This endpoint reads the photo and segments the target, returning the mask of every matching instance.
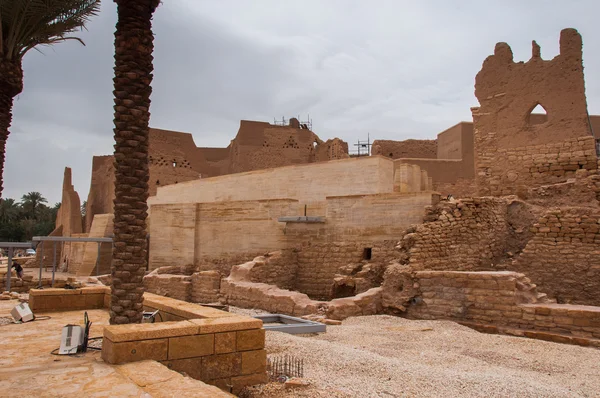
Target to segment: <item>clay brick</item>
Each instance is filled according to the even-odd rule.
[[[163,361],[167,359],[168,342],[167,339],[146,340],[129,342],[123,342],[115,343],[105,338],[103,341],[102,354],[102,358],[106,363],[115,364],[145,360]]]
[[[202,380],[206,380],[226,378],[241,375],[241,353],[230,353],[228,354],[221,354],[202,357]]]
[[[179,359],[206,356],[214,353],[214,334],[206,334],[204,335],[200,335],[177,337],[169,338],[169,348],[168,359]],[[218,377],[209,377],[213,379]]]
[[[266,361],[267,355],[265,350],[258,350],[256,351],[246,351],[241,353],[242,357],[242,374],[245,375],[264,372],[266,371]]]
[[[234,352],[236,351],[236,332],[227,332],[225,333],[215,333],[215,354],[220,354]]]
[[[237,350],[240,351],[256,350],[263,349],[265,344],[265,329],[256,329],[254,330],[241,331],[237,332]]]

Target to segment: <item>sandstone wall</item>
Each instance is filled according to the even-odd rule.
[[[183,275],[160,274],[153,272],[143,277],[144,291],[184,301],[191,301],[192,283],[192,276]]]
[[[401,236],[409,225],[422,222],[425,209],[432,201],[432,194],[423,192],[410,194],[389,194],[327,198],[327,204],[324,223],[305,223],[287,222],[285,229],[285,235],[289,246],[298,249],[298,264],[295,288],[315,299],[330,299],[334,277],[340,267],[365,261],[382,261],[390,259],[393,255],[393,246],[387,242]]]
[[[463,199],[453,202],[443,201],[429,208],[425,217],[425,223],[409,228],[398,245],[400,262],[409,264],[416,269],[439,270],[488,270],[510,260],[511,256],[523,249],[530,236],[529,227],[535,218],[534,211],[522,202],[497,198],[476,198],[472,199]]]
[[[514,63],[511,48],[505,43],[497,43],[494,53],[485,60],[481,70],[476,76],[475,93],[481,105],[477,108],[472,108],[474,125],[477,182],[479,195],[503,195],[515,193],[525,187],[565,181],[578,169],[597,170],[595,146],[588,117],[584,83],[582,59],[582,38],[575,29],[564,29],[560,37],[560,54],[550,61],[542,60],[539,47],[534,41],[532,47],[532,57],[527,63]],[[530,113],[540,104],[547,112],[547,118],[540,120]]]
[[[101,243],[98,251],[98,243],[94,242],[86,242],[81,263],[76,272],[78,276],[102,275],[110,273],[112,258],[112,247],[111,243]],[[113,233],[113,214],[97,214],[94,219],[88,234],[89,237],[110,237]],[[98,258],[98,264],[96,262]]]
[[[433,159],[437,158],[437,140],[425,140],[409,139],[404,141],[382,140],[374,140],[372,144],[372,155],[380,155],[388,157],[392,159],[405,158],[429,158]]]
[[[340,159],[345,159],[349,157],[348,150],[348,144],[342,140],[338,138],[329,139],[325,142],[321,143],[316,146],[315,153],[315,159],[317,162],[333,160]]]
[[[56,226],[62,226],[62,236],[70,236],[73,234],[77,234],[82,232],[82,224],[81,205],[78,193],[76,192],[72,183],[72,173],[71,168],[65,167],[64,174],[61,205],[57,213]]]
[[[562,342],[588,345],[593,343],[600,345],[596,339],[600,338],[600,307],[561,305],[550,303],[523,274],[511,272],[454,272],[424,271],[414,272],[404,267],[395,266],[388,269],[382,291],[382,303],[384,308],[401,313],[410,318],[423,319],[449,319],[490,331],[506,331],[513,334]],[[485,327],[492,324],[498,328]]]
[[[113,214],[113,200],[115,195],[114,190],[114,160],[113,156],[94,156],[92,160],[92,171],[90,188],[86,205],[86,227],[85,231],[89,232],[95,214]]]
[[[250,271],[249,276],[250,281],[260,283],[264,283],[276,286],[282,289],[293,290],[297,284],[298,256],[297,250],[293,249],[286,249],[276,252],[265,254],[269,261],[261,262],[256,262]]]
[[[600,211],[596,208],[558,208],[547,211],[531,228],[533,236],[519,257],[512,264],[510,269],[527,274],[540,288],[561,303],[567,303],[591,305],[600,305]]]
[[[221,277],[220,273],[216,271],[203,271],[192,274],[192,285],[191,302],[207,304],[210,303],[215,303],[219,301]]]
[[[506,149],[497,147],[492,157],[491,149],[482,149],[478,165],[479,170],[478,191],[480,195],[489,195],[498,196],[514,194],[522,194],[529,187],[536,187],[546,184],[554,184],[564,182],[570,178],[574,178],[577,170],[583,169],[593,171],[597,170],[597,158],[594,139],[591,135],[585,137],[573,138],[560,142]],[[487,144],[482,144],[481,148],[487,148]]]
[[[202,265],[203,270],[217,269],[227,275],[230,267],[241,258],[285,247],[283,225],[276,220],[283,216],[297,215],[299,211],[297,201],[291,200],[258,200],[256,201],[200,203],[157,205],[152,206],[152,222],[150,226],[150,270],[167,265],[188,264]],[[216,265],[214,260],[219,260]]]
[[[149,205],[162,204],[252,200],[271,199],[294,199],[304,202],[324,201],[326,196],[336,196],[392,192],[394,173],[392,160],[377,156],[369,157],[353,158],[313,164],[295,165],[272,169],[227,175],[158,188],[157,196],[149,198]],[[360,176],[359,182],[356,176]]]
[[[86,242],[64,242],[63,253],[61,264],[66,264],[68,272],[75,274],[79,271],[84,259],[85,250]],[[81,234],[75,234],[71,237],[80,238],[85,238],[89,236],[86,232]]]

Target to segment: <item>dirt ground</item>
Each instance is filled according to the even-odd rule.
[[[267,331],[267,351],[270,356],[288,354],[305,360],[305,379],[311,382],[310,386],[285,390],[282,384],[274,383],[249,389],[244,396],[253,398],[264,397],[427,397],[600,397],[600,350],[596,349],[507,336],[484,334],[448,321],[416,321],[388,316],[350,317],[340,326],[329,326],[326,334],[302,336]]]

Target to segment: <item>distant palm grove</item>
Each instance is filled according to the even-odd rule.
[[[41,193],[37,192],[29,192],[21,197],[20,202],[14,199],[8,198],[0,200],[0,241],[8,241],[15,242],[31,240],[32,236],[46,236],[54,230],[56,218],[60,203],[57,203],[51,207],[47,206],[47,199],[43,197]]]

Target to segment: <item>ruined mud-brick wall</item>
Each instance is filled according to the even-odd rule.
[[[590,136],[570,139],[556,143],[505,149],[498,149],[492,157],[490,153],[480,153],[478,188],[479,194],[484,195],[502,196],[513,194],[522,194],[529,187],[535,187],[547,184],[561,183],[575,177],[576,171],[582,169],[593,171],[597,170],[597,158],[594,138]],[[490,161],[483,161],[484,157]]]
[[[502,262],[507,261],[507,256],[514,255],[524,247],[529,237],[528,229],[533,216],[528,208],[521,202],[512,202],[506,199],[484,198],[474,198],[472,199],[461,199],[455,202],[442,201],[428,208],[424,223],[408,229],[399,244],[399,260],[403,263],[410,264],[414,269],[431,270],[488,270]]]
[[[145,291],[163,296],[170,297],[184,301],[191,301],[192,295],[192,276],[188,274],[191,269],[190,265],[187,267],[165,267],[161,269],[157,269],[143,277],[143,282]]]
[[[152,196],[156,194],[157,187],[161,186],[174,184],[199,179],[201,176],[208,177],[210,172],[210,167],[207,161],[197,149],[191,134],[157,129],[150,129],[149,136],[149,170],[150,174],[149,185],[149,194]]]
[[[71,168],[65,167],[64,173],[61,204],[58,210],[56,218],[56,226],[63,226],[62,230],[63,236],[70,236],[73,234],[77,234],[82,232],[82,220],[80,199],[78,193],[76,192],[72,183],[72,173]]]
[[[241,121],[240,128],[236,137],[230,144],[230,173],[235,173],[284,166],[293,164],[310,163],[315,161],[315,146],[322,141],[310,130],[285,126],[277,126],[262,122]]]
[[[473,197],[477,191],[475,179],[466,179],[460,178],[453,182],[443,182],[437,183],[433,180],[433,190],[440,193],[442,197],[446,197],[450,195],[455,198],[466,198]]]
[[[534,281],[542,291],[559,302],[590,305],[600,305],[600,210],[593,208],[563,208],[548,210],[531,228],[533,236],[519,257],[511,265],[509,269],[524,273]]]
[[[203,271],[192,274],[192,284],[191,301],[195,303],[203,303],[205,304],[218,302],[220,292],[221,274],[216,271]]]
[[[317,144],[315,152],[315,161],[319,162],[340,159],[344,159],[349,157],[348,150],[348,144],[342,140],[338,138],[330,139],[323,143]]]
[[[91,183],[86,205],[86,225],[85,232],[89,232],[95,214],[113,214],[113,201],[115,196],[114,185],[114,160],[113,156],[94,156],[92,162],[92,170]]]
[[[290,290],[294,288],[297,281],[296,279],[298,263],[298,258],[297,251],[293,249],[286,249],[263,255],[270,261],[261,262],[257,262],[251,270],[249,275],[252,282],[261,283],[265,283],[278,286],[280,288]]]
[[[418,158],[437,159],[437,140],[423,140],[409,139],[404,141],[384,140],[375,140],[372,144],[372,155],[382,155],[393,159],[404,158]]]
[[[542,60],[539,46],[533,41],[532,57],[527,63],[514,63],[511,48],[505,43],[497,43],[494,53],[486,59],[476,78],[475,93],[481,106],[473,109],[476,175],[479,195],[504,195],[517,193],[529,187],[552,183],[564,182],[579,169],[597,170],[597,163],[594,139],[592,135],[587,112],[582,60],[582,38],[575,29],[564,29],[560,37],[560,54],[550,61]],[[532,117],[531,113],[540,104],[548,113],[545,121]]]
[[[552,207],[570,207],[574,206],[583,207],[594,207],[598,209],[600,196],[600,174],[582,169],[576,171],[575,178],[567,180],[567,182],[542,186],[529,189],[526,193],[519,193],[528,203],[535,205],[543,206],[547,208]]]
[[[448,272],[428,271],[412,272],[390,267],[383,286],[382,299],[384,307],[403,313],[409,318],[424,319],[447,319],[473,325],[491,325],[522,330],[513,334],[562,342],[588,345],[593,342],[586,339],[600,339],[600,308],[551,304],[529,279],[523,274],[511,272]],[[422,299],[420,304],[410,303],[413,296]]]

